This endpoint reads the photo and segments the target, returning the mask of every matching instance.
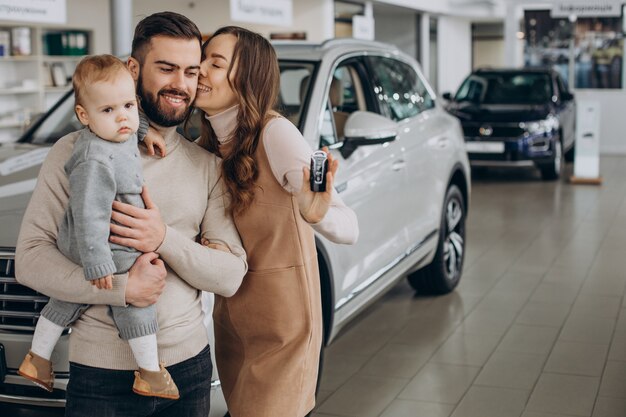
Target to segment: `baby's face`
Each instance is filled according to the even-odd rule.
[[[138,129],[139,120],[134,81],[129,73],[121,72],[117,76],[105,81],[100,81],[88,86],[85,90],[82,106],[87,114],[89,128],[102,139],[115,142],[124,142]]]

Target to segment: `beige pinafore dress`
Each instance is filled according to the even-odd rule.
[[[217,366],[224,393],[231,417],[302,417],[314,408],[320,348],[322,343],[322,320],[319,275],[313,229],[300,215],[296,198],[282,188],[272,173],[261,137],[254,157],[259,171],[253,203],[248,210],[234,218],[247,255],[249,270],[239,290],[232,298],[216,296],[214,315]]]

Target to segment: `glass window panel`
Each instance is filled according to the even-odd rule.
[[[302,114],[308,99],[310,88],[311,77],[315,67],[313,63],[308,63],[289,61],[279,61],[280,75],[279,111],[295,125],[299,127],[302,121]]]
[[[425,85],[411,66],[399,61],[393,59],[377,57],[373,57],[371,60],[375,75],[375,83],[374,92],[379,102],[384,113],[396,121],[405,119],[416,115],[423,111],[427,110],[434,107],[434,102],[427,90]]]

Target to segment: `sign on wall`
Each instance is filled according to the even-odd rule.
[[[292,26],[292,0],[230,0],[231,19],[235,21],[282,26]]]
[[[621,17],[621,5],[619,4],[607,2],[589,2],[585,3],[579,2],[573,2],[571,3],[563,3],[553,6],[551,12],[551,18],[569,18],[570,16],[585,17]]]
[[[375,30],[374,19],[368,16],[354,15],[352,19],[353,38],[357,39],[372,40],[372,42],[375,38]]]
[[[67,19],[66,6],[66,0],[0,0],[0,20],[27,22],[56,23],[66,23]]]

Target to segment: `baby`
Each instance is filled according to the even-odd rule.
[[[100,289],[112,289],[113,275],[127,272],[141,253],[131,248],[109,243],[112,202],[116,200],[144,208],[144,203],[141,196],[143,181],[140,156],[137,145],[139,136],[144,136],[148,128],[147,120],[139,121],[134,79],[122,61],[110,54],[85,57],[77,67],[73,77],[76,115],[84,127],[64,168],[69,178],[69,205],[59,228],[57,243],[59,250],[67,257],[83,267],[85,278]],[[139,368],[135,373],[133,391],[140,395],[174,399],[179,399],[179,391],[168,372],[158,358],[156,333],[158,329],[156,309],[155,305],[139,308],[130,305],[126,307],[109,306],[121,339],[127,340]],[[52,392],[54,379],[51,360],[52,352],[64,329],[73,323],[89,306],[51,299],[42,311],[34,333],[31,349],[20,366],[19,374],[45,389]],[[164,143],[158,142],[156,145],[165,156]]]

